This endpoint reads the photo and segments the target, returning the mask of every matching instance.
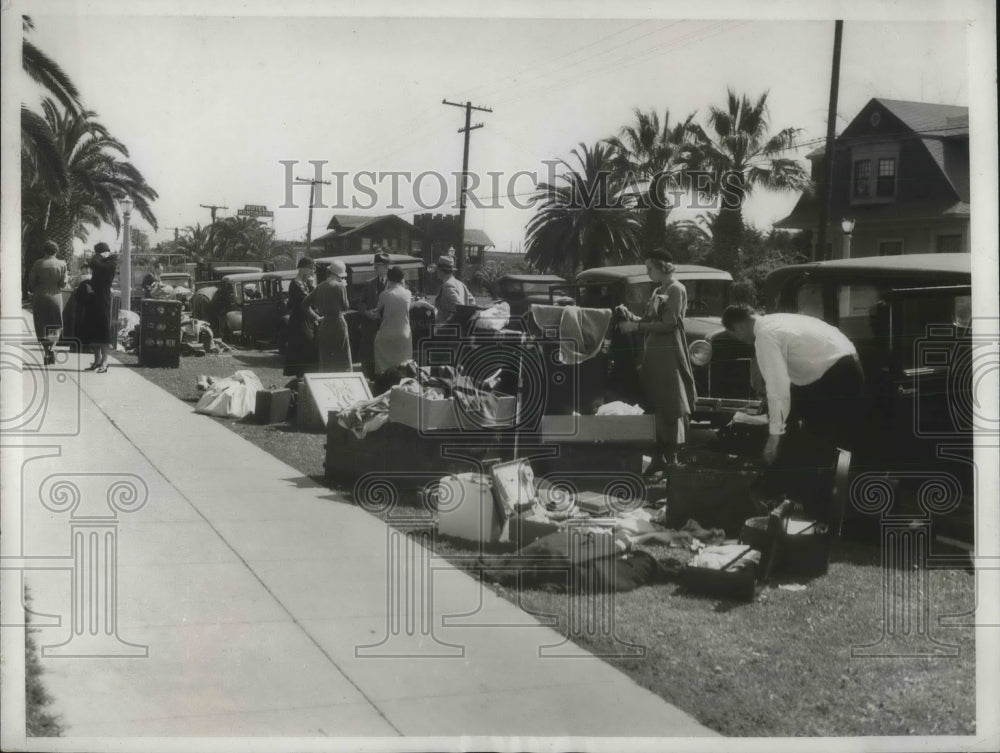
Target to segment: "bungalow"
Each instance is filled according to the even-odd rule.
[[[940,252],[969,252],[970,199],[969,194],[969,138],[968,111],[966,107],[872,98],[835,141],[832,192],[825,258]],[[817,196],[805,194],[799,200],[790,215],[775,223],[776,228],[816,229],[819,217]],[[813,181],[822,181],[824,149],[819,149],[806,156],[811,162]]]
[[[364,216],[334,214],[327,226],[328,232],[315,239],[314,244],[322,251],[322,255],[358,254],[371,251],[377,246],[391,252],[423,256],[425,248],[425,233],[396,215]]]

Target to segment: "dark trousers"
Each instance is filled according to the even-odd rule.
[[[864,374],[857,356],[845,356],[834,363],[821,378],[811,384],[803,386],[791,385],[791,407],[788,425],[793,428],[800,419],[806,431],[843,449],[853,449],[864,414]]]
[[[818,381],[806,386],[791,386],[791,408],[776,462],[766,470],[763,482],[767,495],[773,498],[785,496],[802,503],[808,512],[820,519],[826,519],[831,510],[832,470],[838,449],[854,449],[865,413],[863,372],[857,357],[847,356],[836,361]]]

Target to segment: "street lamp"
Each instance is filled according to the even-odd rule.
[[[847,259],[851,258],[851,243],[852,235],[855,225],[855,219],[844,218],[841,222],[841,227],[843,235],[843,258]]]
[[[130,236],[130,217],[133,206],[133,201],[129,196],[125,196],[120,202],[122,211],[124,236],[120,280],[121,295],[122,299],[120,305],[122,310],[131,310],[131,291],[132,283]]]

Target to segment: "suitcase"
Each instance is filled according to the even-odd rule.
[[[486,474],[465,472],[441,478],[438,488],[438,532],[443,535],[474,542],[486,543],[498,541],[505,517],[494,500],[492,482]]]
[[[260,390],[256,394],[255,410],[254,414],[256,423],[265,425],[286,422],[291,403],[291,389],[273,389],[271,390]]]
[[[180,326],[182,305],[179,301],[152,299],[143,299],[140,305],[140,327],[138,365],[142,367],[156,367],[179,368],[180,358],[181,330]]]

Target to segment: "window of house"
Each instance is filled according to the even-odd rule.
[[[895,255],[899,255],[903,253],[903,241],[899,239],[894,240],[880,240],[878,244],[879,252],[879,256]]]
[[[868,197],[870,192],[869,184],[871,173],[871,161],[867,159],[854,161],[853,184],[853,197]]]
[[[367,237],[363,237],[361,240],[361,251],[367,251],[371,249],[372,243],[371,239]]]
[[[958,253],[962,251],[962,236],[959,234],[951,234],[947,235],[937,235],[937,253]]]
[[[878,161],[878,171],[876,187],[876,195],[882,197],[893,196],[895,192],[896,162],[895,158],[880,158]]]

